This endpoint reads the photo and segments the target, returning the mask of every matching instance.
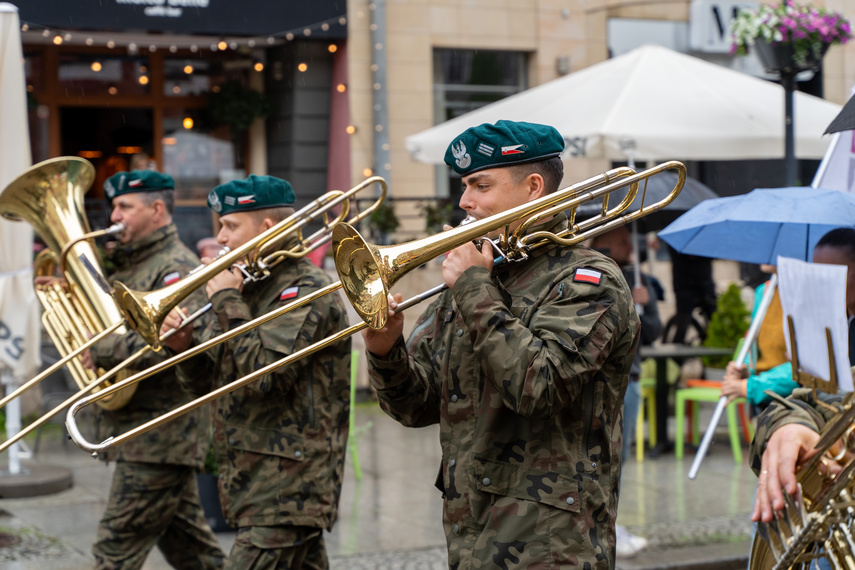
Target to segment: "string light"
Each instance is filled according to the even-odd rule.
[[[149,78],[146,76],[144,75],[139,77],[138,82],[142,85],[147,85],[149,82]]]
[[[371,168],[365,168],[363,171],[363,175],[364,177],[368,177],[372,176],[373,172]]]
[[[184,66],[183,70],[185,74],[189,75],[193,73],[194,69],[192,65],[188,64]]]
[[[256,62],[255,62],[253,67],[256,72],[260,72],[264,70],[264,65],[262,62],[258,61]]]
[[[298,69],[300,72],[304,72],[307,71],[308,67],[306,63],[302,63],[298,64]]]
[[[351,135],[356,133],[357,129],[354,125],[348,125],[345,130],[346,130],[346,133]]]
[[[339,84],[336,86],[336,90],[340,93],[344,93],[347,89],[346,85],[344,84]]]
[[[330,44],[328,47],[328,51],[331,53],[335,53],[337,50],[338,49],[336,44]]]
[[[189,130],[193,128],[194,122],[192,118],[190,117],[185,117],[183,120],[182,124],[185,129]]]
[[[318,31],[328,32],[335,25],[346,26],[348,19],[343,15],[329,20],[316,22],[310,25],[290,30],[284,30],[250,38],[240,37],[220,39],[211,44],[211,51],[224,51],[228,49],[237,50],[244,46],[252,48],[265,41],[269,46],[283,41],[293,41],[298,34],[303,37],[309,37]],[[110,38],[107,32],[100,33],[96,32],[84,37],[79,35],[75,37],[72,30],[52,30],[32,22],[21,22],[20,30],[24,34],[40,34],[45,38],[57,45],[75,42],[82,45],[91,46],[103,45],[110,49],[123,45],[130,49],[130,44],[135,42],[129,42],[120,35]],[[163,38],[149,35],[149,39],[158,43],[152,43],[147,46],[148,51],[155,52],[159,49],[167,50],[173,54],[182,49],[187,49],[196,54],[199,50],[198,44],[187,44],[173,37],[164,36]],[[365,16],[361,12],[357,16]],[[331,48],[330,52],[335,52],[335,49]],[[134,48],[140,50],[139,45]],[[28,38],[24,37],[25,43]]]
[[[102,68],[102,64],[98,61],[93,61],[90,67],[93,72],[100,72]]]

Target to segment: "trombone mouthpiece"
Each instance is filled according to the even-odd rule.
[[[119,223],[109,226],[105,231],[105,235],[109,236],[111,235],[120,234],[124,232],[126,228],[123,223]]]

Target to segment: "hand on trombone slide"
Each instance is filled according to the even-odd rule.
[[[193,328],[183,326],[189,322],[187,308],[174,307],[166,316],[160,330],[160,334],[163,344],[177,353],[180,353],[188,349],[191,345]],[[167,336],[170,331],[175,331]]]
[[[372,354],[381,357],[386,356],[391,350],[403,333],[404,316],[403,312],[396,312],[399,303],[403,300],[403,296],[399,293],[388,295],[389,305],[389,314],[387,323],[383,328],[377,329],[366,328],[362,332],[366,347]]]

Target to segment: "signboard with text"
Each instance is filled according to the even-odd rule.
[[[689,38],[691,50],[707,53],[718,53],[725,54],[730,52],[731,46],[729,27],[739,9],[755,9],[760,6],[758,2],[748,1],[722,0],[692,0],[690,7]]]
[[[121,31],[158,31],[184,34],[257,36],[292,33],[299,36],[305,28],[312,28],[312,35],[327,38],[346,38],[346,26],[338,22],[347,15],[346,0],[175,0],[35,0],[8,0],[18,7],[21,22],[33,26],[94,31],[110,30]],[[319,29],[322,23],[329,24],[327,30]]]

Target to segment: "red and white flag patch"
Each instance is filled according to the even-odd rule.
[[[299,288],[295,286],[294,287],[290,287],[286,289],[281,293],[280,297],[280,301],[292,299],[297,297]]]
[[[132,188],[135,188],[141,186],[144,182],[140,179],[134,179],[136,180],[132,180],[128,181],[128,186]]]
[[[603,274],[599,271],[585,268],[578,268],[575,272],[573,280],[576,282],[584,282],[599,285]]]
[[[242,205],[247,204],[255,203],[255,198],[254,194],[249,196],[241,196],[237,198],[237,202]]]
[[[163,281],[165,285],[169,285],[179,280],[180,278],[180,274],[178,271],[168,274],[164,277]]]

